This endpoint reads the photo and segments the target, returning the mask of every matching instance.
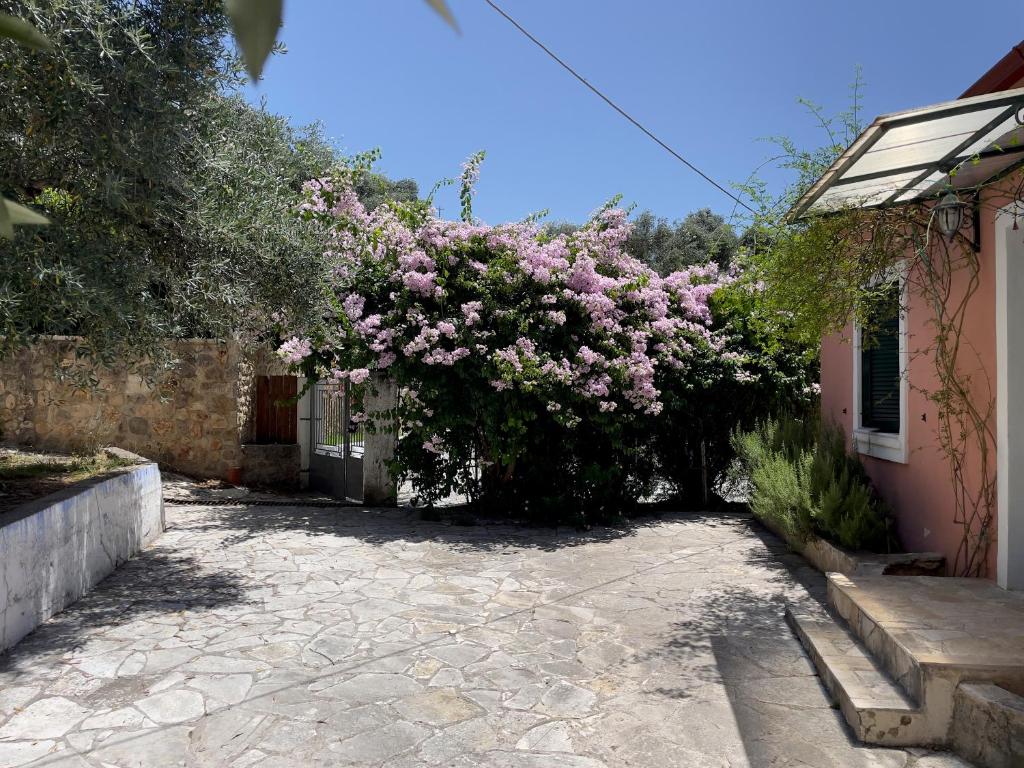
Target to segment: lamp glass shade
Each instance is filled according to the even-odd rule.
[[[959,230],[963,221],[963,213],[965,205],[954,192],[950,192],[936,205],[936,219],[939,230],[947,238],[953,237]]]

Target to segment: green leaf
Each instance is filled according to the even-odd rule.
[[[5,198],[0,198],[0,237],[8,239],[13,239],[14,235],[13,225],[7,205],[10,201]]]
[[[0,14],[0,37],[8,38],[28,47],[38,50],[52,50],[52,44],[41,32],[28,22],[8,14]]]
[[[460,31],[456,20],[448,6],[446,0],[426,0],[429,6],[443,18],[456,32]]]
[[[225,0],[225,9],[230,19],[236,40],[241,51],[246,68],[253,82],[259,79],[266,61],[272,50],[282,23],[283,7],[283,0]]]
[[[14,236],[14,226],[27,225],[44,225],[49,224],[49,220],[44,216],[29,208],[5,198],[0,197],[0,236],[11,240]]]
[[[50,223],[48,218],[34,210],[25,206],[9,200],[5,200],[5,207],[9,215],[12,224],[16,226],[23,225],[46,225]]]

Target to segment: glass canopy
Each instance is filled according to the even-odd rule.
[[[1008,172],[1024,162],[1024,87],[883,116],[876,119],[797,202],[787,215],[791,221],[812,214],[858,207],[876,207],[926,199],[953,189],[972,189]]]

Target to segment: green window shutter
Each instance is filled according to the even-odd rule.
[[[861,360],[861,426],[887,433],[899,433],[901,426],[899,333],[898,306],[889,306],[880,309],[878,322],[874,323],[870,338],[865,337],[862,341]]]

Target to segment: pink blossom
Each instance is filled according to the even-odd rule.
[[[290,364],[297,364],[312,354],[312,345],[310,339],[304,338],[292,337],[284,342],[277,351],[284,361]]]

